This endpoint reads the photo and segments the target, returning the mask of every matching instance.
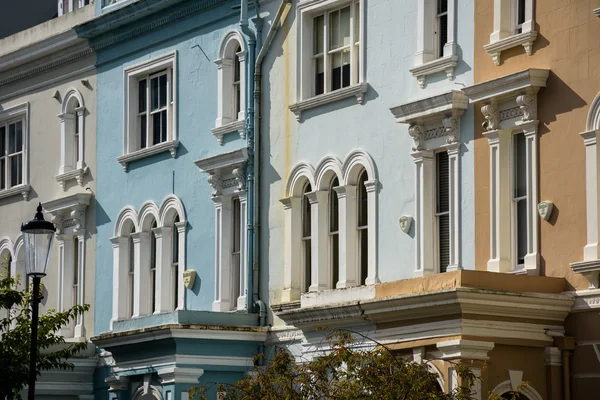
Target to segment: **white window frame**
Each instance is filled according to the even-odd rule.
[[[71,87],[65,95],[61,105],[59,117],[61,126],[61,163],[58,172],[55,178],[63,190],[67,190],[67,182],[75,179],[78,185],[83,186],[84,182],[84,177],[89,169],[86,164],[85,159],[85,119],[87,111],[85,107],[84,99],[79,90]],[[72,109],[70,106],[72,101],[77,101],[78,107]]]
[[[7,178],[6,182],[7,188],[0,190],[0,199],[10,197],[20,193],[27,202],[30,190],[29,171],[29,128],[30,110],[29,103],[23,103],[0,111],[0,125],[6,126],[6,150],[8,153],[8,124],[20,120],[22,121],[22,151],[23,156],[22,169],[22,182],[16,186],[9,187],[9,177],[8,157],[6,161],[6,168]]]
[[[417,78],[418,83],[421,88],[425,87],[427,76],[441,72],[445,72],[448,80],[453,81],[455,78],[455,72],[458,61],[458,57],[456,39],[456,0],[448,0],[447,19],[447,41],[443,49],[443,56],[439,56],[440,50],[437,43],[438,34],[437,33],[438,25],[437,2],[440,0],[418,0],[417,21],[417,51],[414,62],[414,67],[409,70],[413,76]]]
[[[245,120],[246,98],[246,45],[242,34],[236,30],[230,30],[223,37],[219,46],[219,53],[218,57],[214,62],[217,67],[217,83],[218,87],[217,100],[217,117],[215,123],[215,127],[211,131],[216,138],[219,144],[223,144],[223,138],[226,134],[234,132],[239,133],[241,139],[245,139]],[[240,75],[239,87],[240,91],[240,111],[235,115],[236,98],[234,77],[235,73],[235,68],[234,63],[237,57],[239,61]],[[236,53],[237,48],[242,49]]]
[[[363,103],[367,89],[365,69],[366,64],[365,59],[365,1],[355,0],[305,0],[298,3],[297,10],[299,17],[297,47],[298,51],[297,64],[297,94],[296,103],[289,107],[300,122],[303,111],[336,101],[354,96],[359,104]],[[320,95],[315,95],[315,67],[313,51],[314,18],[320,15],[324,15],[324,51],[329,52],[329,29],[327,21],[329,13],[344,8],[350,6],[351,13],[350,22],[351,41],[350,48],[351,72],[350,86],[330,91],[330,79],[328,79],[329,57],[324,57],[325,76],[324,80],[324,93]],[[355,18],[358,17],[358,33],[356,33]]]
[[[450,220],[452,212],[450,207],[452,195],[451,194],[451,184],[453,177],[450,171],[451,161],[451,157],[450,152],[446,149],[438,149],[433,152],[433,164],[434,168],[433,177],[433,194],[434,198],[432,204],[434,208],[433,212],[434,220],[435,262],[437,271],[442,272],[442,266],[440,262],[441,253],[440,248],[441,244],[439,239],[440,237],[440,217],[447,216],[449,219],[449,237],[452,230],[452,226],[450,226]],[[437,155],[444,152],[448,153],[448,183],[449,187],[448,196],[448,210],[444,212],[438,212],[439,192],[439,179]],[[449,256],[449,263],[446,267],[446,272],[449,268],[452,270],[458,268],[452,262]],[[449,238],[449,250],[451,246],[451,241]],[[453,195],[458,196],[457,192],[453,193]]]
[[[532,55],[533,46],[538,34],[535,30],[534,9],[534,0],[494,0],[494,18],[493,31],[490,36],[490,43],[483,47],[492,57],[495,65],[501,65],[501,52],[514,47],[523,46],[527,55]],[[525,19],[520,27],[522,32],[517,32],[517,9],[519,1],[525,1]]]
[[[216,312],[226,312],[246,309],[247,286],[246,282],[247,270],[247,244],[246,240],[247,224],[247,212],[246,179],[245,172],[247,157],[246,148],[195,161],[195,163],[201,171],[208,174],[208,182],[213,188],[212,199],[215,209],[215,273],[214,300],[212,304],[212,310]],[[234,239],[234,232],[233,199],[238,197],[240,204],[239,214],[240,222],[240,262],[239,277],[233,277],[233,266],[232,247]],[[239,284],[239,290],[233,290],[233,284]],[[239,293],[238,298],[233,298],[233,293]]]
[[[461,255],[462,249],[460,241],[461,208],[460,204],[460,157],[461,133],[460,118],[468,106],[468,97],[460,91],[452,91],[447,93],[390,108],[392,113],[398,123],[409,124],[408,133],[413,140],[411,156],[415,165],[415,268],[412,276],[419,277],[440,273],[436,210],[436,185],[437,187],[435,153],[445,150],[448,154],[449,194],[449,264],[445,272],[461,269]]]
[[[177,112],[177,52],[173,51],[151,60],[125,68],[124,73],[124,132],[123,155],[117,158],[118,162],[122,164],[124,170],[128,171],[128,163],[156,154],[169,151],[172,157],[176,157],[178,145]],[[147,126],[150,127],[150,82],[149,78],[162,70],[167,70],[167,140],[153,145],[141,148],[140,137],[138,129],[138,102],[139,80],[148,79],[147,88],[147,109],[148,117],[146,118]],[[147,137],[151,137],[150,130],[146,130]]]
[[[70,12],[76,11],[78,9],[82,8],[90,3],[90,0],[62,0],[58,0],[58,6],[57,4],[58,11],[58,15],[59,17]],[[66,1],[67,3],[67,9],[64,9],[64,2]]]

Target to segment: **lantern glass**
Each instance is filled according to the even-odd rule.
[[[30,232],[23,232],[24,250],[26,269],[26,274],[29,276],[37,276],[42,277],[47,274],[47,266],[51,247],[54,235],[54,231],[41,229]]]

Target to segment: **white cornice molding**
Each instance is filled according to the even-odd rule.
[[[42,203],[42,207],[48,212],[52,214],[62,211],[69,210],[79,206],[87,207],[90,203],[92,197],[92,193],[79,193],[71,195],[62,198]]]
[[[540,88],[546,86],[546,82],[549,75],[549,70],[545,69],[536,69],[532,68],[491,80],[476,84],[462,89],[462,90],[469,98],[471,102],[479,102],[489,100],[494,100],[499,101],[506,98],[515,97],[523,91],[532,90],[536,91]]]
[[[177,384],[189,384],[187,383],[198,384],[199,379],[204,373],[204,369],[198,368],[190,368],[172,367],[171,367],[160,370],[158,373],[160,381],[162,385]]]
[[[241,139],[245,139],[245,120],[241,120],[230,123],[211,129],[211,133],[216,137],[219,144],[222,145],[223,143],[223,139],[224,135],[229,133],[238,132]]]
[[[81,186],[83,185],[83,178],[87,173],[89,171],[89,167],[85,166],[85,167],[72,170],[65,173],[56,175],[55,178],[60,185],[63,190],[66,190],[66,182],[73,179],[76,179],[78,184]]]
[[[22,195],[24,200],[27,201],[28,199],[30,189],[31,191],[31,186],[27,184],[21,184],[23,185],[19,185],[3,190],[0,191],[0,199],[11,197],[15,195],[20,194]]]
[[[425,88],[425,81],[427,76],[440,72],[445,72],[448,80],[453,81],[455,78],[455,70],[458,63],[458,56],[453,54],[453,55],[444,56],[409,69],[409,71],[418,81],[421,88]]]
[[[518,46],[523,46],[527,55],[531,56],[533,44],[538,36],[537,31],[529,31],[507,37],[496,42],[485,45],[484,46],[485,51],[491,54],[495,65],[501,65],[501,52]]]
[[[230,170],[245,164],[248,158],[248,153],[246,148],[242,148],[237,150],[201,159],[194,161],[195,165],[201,170],[211,174],[224,169]]]
[[[179,140],[172,140],[170,141],[162,142],[162,143],[130,153],[123,155],[117,158],[117,161],[122,165],[125,172],[129,171],[128,170],[128,163],[153,155],[169,151],[172,158],[176,157],[178,146],[179,148]]]
[[[582,290],[569,292],[566,293],[574,299],[574,303],[572,309],[573,313],[574,312],[592,311],[600,309],[600,289],[590,289],[586,290]]]
[[[433,121],[441,121],[442,118],[452,116],[454,117],[459,116],[467,109],[469,102],[468,97],[462,92],[458,90],[454,90],[446,93],[422,99],[390,108],[390,110],[398,123],[419,124],[423,124]]]
[[[355,96],[359,104],[363,104],[364,100],[364,96],[368,89],[368,84],[363,82],[327,93],[312,97],[308,99],[302,100],[288,107],[295,114],[297,121],[302,121],[302,113],[303,111],[318,107]]]
[[[488,360],[489,358],[488,354],[494,347],[494,342],[478,341],[459,339],[439,342],[435,345],[442,354],[442,359],[447,360],[462,358],[462,359],[481,360]]]

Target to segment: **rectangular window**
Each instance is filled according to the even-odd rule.
[[[233,89],[234,96],[233,109],[233,119],[236,121],[241,110],[241,65],[239,57],[237,54],[242,50],[238,47],[236,54],[234,58],[234,66]]]
[[[179,238],[178,229],[176,224],[180,222],[178,215],[174,221],[173,225],[172,236],[172,253],[173,259],[171,271],[171,282],[172,286],[173,300],[172,309],[175,310],[178,305],[178,276],[179,254]]]
[[[8,123],[0,124],[0,190],[5,189],[19,185],[23,183],[23,121],[19,120]]]
[[[304,271],[302,293],[308,292],[310,287],[312,278],[311,273],[312,264],[311,253],[311,206],[307,196],[303,196],[302,203],[303,210],[302,219],[302,238]],[[310,183],[305,189],[305,193],[310,192],[311,188]]]
[[[436,206],[435,215],[437,231],[437,241],[439,272],[446,272],[449,262],[450,221],[449,202],[449,161],[447,152],[440,152],[436,154]]]
[[[360,267],[360,284],[364,285],[368,276],[368,197],[366,187],[367,175],[366,171],[363,171],[358,181],[357,209],[358,213],[357,219],[358,241],[358,258]]]
[[[522,33],[523,29],[523,24],[525,21],[526,0],[513,0],[513,17],[514,33],[517,34]]]
[[[152,230],[150,234],[150,287],[150,293],[152,308],[151,307],[152,312],[156,311],[156,236],[153,230]],[[156,222],[153,222],[152,229],[156,228]]]
[[[437,0],[436,21],[436,53],[437,57],[443,57],[444,53],[444,47],[447,42],[448,36],[448,0]]]
[[[130,234],[129,239],[129,268],[128,273],[129,285],[129,305],[128,303],[129,310],[128,315],[133,317],[134,307],[134,281],[135,281],[134,277],[135,269],[134,271],[135,266],[134,259],[135,261],[134,252],[134,245],[133,238]],[[131,233],[134,233],[133,229]]]
[[[73,275],[73,304],[74,305],[78,304],[78,297],[79,275],[79,241],[77,237],[75,237],[74,240]]]
[[[241,207],[239,198],[233,199],[232,216],[233,223],[231,256],[232,268],[232,307],[236,308],[237,299],[240,295],[241,287],[240,289],[241,271]]]
[[[171,70],[167,69],[139,78],[137,82],[137,130],[139,147],[138,150],[150,147],[168,141],[170,136],[171,122],[171,118],[170,106],[172,105],[171,82]]]
[[[523,133],[513,135],[513,221],[514,243],[514,251],[517,266],[524,264],[525,255],[527,254],[527,201],[528,197],[527,188],[527,170],[526,139]]]
[[[360,43],[359,2],[351,1],[347,6],[316,16],[312,19],[313,59],[312,65],[314,86],[313,85],[314,95],[318,95],[337,90],[358,83],[358,56]]]
[[[331,288],[336,288],[336,285],[339,279],[339,202],[337,194],[333,189],[339,185],[339,181],[336,177],[332,183],[329,195],[329,253],[331,276]]]

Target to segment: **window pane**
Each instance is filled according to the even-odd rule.
[[[22,121],[19,121],[15,123],[16,128],[16,151],[18,152],[22,151],[23,146],[22,139],[22,125],[23,125]]]
[[[5,159],[0,159],[0,189],[5,189],[6,187],[6,159],[4,158]]]
[[[151,79],[151,86],[150,90],[151,98],[151,110],[155,110],[158,109],[159,101],[159,90],[158,85],[159,87],[158,77],[156,77]]]
[[[241,225],[240,202],[239,198],[233,199],[233,245],[232,252],[240,252]]]
[[[515,180],[515,197],[527,196],[527,185],[526,150],[526,137],[521,133],[513,136],[514,144],[514,158]]]
[[[73,268],[73,284],[76,285],[78,284],[78,272],[79,274],[78,267],[79,251],[78,240],[76,236],[74,239],[74,254],[73,261],[74,259]]]
[[[330,27],[329,36],[329,50],[335,49],[339,47],[340,42],[339,33],[340,26],[339,15],[340,15],[339,10],[329,13],[329,29]]]
[[[162,112],[161,113],[161,142],[166,142],[167,140],[167,112],[166,110]]]
[[[153,140],[152,144],[157,144],[161,142],[161,128],[162,124],[161,120],[162,112],[161,113],[153,114],[152,117],[152,121],[153,127],[152,125]]]
[[[447,42],[447,24],[448,16],[449,15],[445,14],[440,17],[439,17],[438,48],[438,56],[441,57],[443,56],[443,49],[445,45]]]
[[[329,201],[330,207],[329,211],[330,227],[330,232],[337,232],[339,228],[339,202],[337,194],[333,188],[339,186],[339,182],[338,178],[334,178],[331,185],[329,197]]]
[[[140,148],[146,148],[147,146],[147,117],[146,115],[142,115],[139,120],[140,128]]]
[[[313,54],[315,55],[323,53],[323,46],[324,24],[324,17],[325,16],[321,15],[313,19]]]
[[[167,75],[165,74],[166,75],[161,75],[159,78],[159,108],[161,108],[166,107],[167,103]]]
[[[176,224],[180,222],[179,216],[176,216],[173,223],[172,243],[173,263],[178,263],[179,257],[179,236],[177,230]]]
[[[517,0],[517,24],[520,25],[524,23],[525,21],[525,8],[526,0]]]
[[[333,91],[341,88],[342,63],[342,56],[341,52],[337,52],[331,56],[332,63],[331,78],[331,90]]]
[[[340,45],[344,46],[348,46],[351,44],[350,31],[350,7],[347,7],[340,10],[340,39],[341,41]]]
[[[143,80],[139,81],[138,88],[138,111],[139,113],[144,112],[146,111],[147,95],[147,80]]]
[[[11,187],[18,185],[22,183],[22,155],[19,155],[10,157],[10,168],[11,178],[10,183]]]
[[[303,292],[308,292],[311,282],[311,239],[307,239],[303,241],[304,251],[303,255],[304,259],[304,283]]]
[[[240,81],[241,73],[241,67],[239,57],[237,53],[241,52],[241,47],[236,48],[236,53],[234,59],[234,82],[238,82]]]
[[[437,213],[449,212],[449,167],[448,152],[441,152],[436,154],[437,172]]]
[[[330,252],[331,251],[330,258],[331,256],[332,279],[332,288],[336,288],[336,285],[339,280],[339,234],[335,234],[331,236]]]
[[[368,229],[364,229],[359,232],[360,259],[361,285],[364,285],[367,277],[368,277]]]
[[[360,42],[360,3],[356,3],[355,8],[354,20],[355,24],[354,28],[355,30],[355,42]]]
[[[363,227],[367,226],[368,222],[368,208],[367,193],[365,183],[367,179],[367,175],[366,171],[361,174],[358,183],[358,199],[357,197],[358,205],[358,226]]]
[[[303,210],[304,210],[302,219],[303,223],[303,237],[311,237],[311,206],[309,201],[307,197],[303,195]],[[305,194],[312,191],[310,184],[307,184],[304,191]]]
[[[527,203],[526,198],[517,202],[517,264],[524,264],[524,258],[527,253]]]
[[[440,14],[447,12],[448,6],[447,8],[448,1],[446,0],[438,0],[437,3],[437,13]]]
[[[449,234],[450,230],[449,221],[449,214],[438,216],[438,232],[439,254],[439,258],[440,272],[446,272],[447,268],[449,264]]]
[[[16,127],[14,123],[9,125],[9,154],[15,153],[16,151]]]
[[[350,86],[351,79],[350,72],[351,68],[350,67],[350,50],[346,50],[342,52],[342,64],[343,62],[342,71],[342,81],[341,83],[342,87],[346,87]]]
[[[319,95],[324,93],[324,61],[323,57],[319,57],[319,58],[315,60],[316,66],[315,65],[316,70],[315,85],[315,95]]]
[[[4,126],[0,126],[0,157],[4,156],[6,151],[6,127]]]

